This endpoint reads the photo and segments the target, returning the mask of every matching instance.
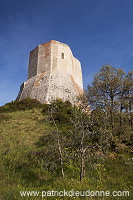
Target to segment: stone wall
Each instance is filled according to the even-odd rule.
[[[35,48],[35,49],[30,52],[29,64],[28,71],[28,79],[32,78],[32,77],[37,75],[38,60],[38,47]]]
[[[46,42],[48,43],[45,43],[41,45],[39,45],[38,57],[38,61],[37,74],[39,74],[43,72],[51,71],[51,42]]]

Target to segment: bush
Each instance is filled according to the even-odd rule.
[[[66,114],[62,112],[54,112],[53,115],[54,120],[60,123],[65,123],[70,122],[70,118],[69,115]]]
[[[34,99],[32,99],[28,97],[28,98],[23,99],[19,101],[13,101],[9,103],[5,104],[5,105],[0,107],[0,112],[11,112],[20,110],[24,110],[36,108],[42,107],[43,103],[42,105],[38,100]]]
[[[56,100],[54,100],[51,104],[47,105],[44,105],[42,112],[43,115],[45,115],[49,113],[49,115],[51,111],[52,112],[52,116],[56,122],[61,123],[65,123],[70,122],[70,116],[71,116],[73,112],[72,113],[73,108],[71,103],[69,102],[71,101],[67,101],[63,102],[62,100],[58,99]]]

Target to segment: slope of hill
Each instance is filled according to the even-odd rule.
[[[73,151],[69,151],[67,146],[64,145],[68,140],[70,132],[71,126],[67,120],[65,122],[58,124],[63,135],[60,140],[62,139],[62,151],[66,153],[63,154],[63,161],[65,177],[62,179],[60,172],[59,160],[60,160],[57,150],[57,141],[56,128],[51,122],[50,124],[47,117],[46,106],[44,110],[46,114],[42,115],[42,107],[32,108],[24,110],[16,110],[9,113],[9,110],[0,112],[0,139],[1,143],[0,148],[1,155],[0,160],[1,165],[0,166],[0,200],[24,200],[33,199],[37,200],[42,199],[81,199],[78,195],[74,197],[64,196],[49,196],[45,196],[46,193],[41,191],[73,191],[92,191],[92,193],[86,193],[88,196],[82,199],[103,199],[118,200],[132,199],[133,181],[132,170],[133,172],[133,162],[131,152],[124,150],[118,152],[118,153],[109,151],[106,155],[99,151],[95,152],[95,156],[90,154],[90,156],[86,163],[86,175],[82,182],[79,179],[80,166],[79,157],[74,156]],[[94,191],[104,191],[104,195],[94,197]],[[34,191],[38,191],[38,193],[26,193],[27,190],[29,192]],[[117,192],[111,197],[113,191]]]

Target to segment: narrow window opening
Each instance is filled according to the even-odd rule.
[[[64,59],[64,53],[62,53],[61,57],[62,55],[62,59]]]

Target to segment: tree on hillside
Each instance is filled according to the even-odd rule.
[[[72,106],[70,102],[64,102],[60,100],[56,100],[49,105],[44,105],[43,113],[49,124],[50,123],[53,125],[54,131],[50,132],[47,137],[43,137],[39,143],[45,147],[48,146],[47,151],[49,152],[49,156],[47,159],[47,163],[49,162],[54,167],[55,171],[59,171],[63,178],[67,170],[71,171],[71,167],[74,169],[79,169],[80,173],[79,172],[80,181],[82,181],[85,176],[85,170],[87,162],[90,162],[90,157],[95,154],[96,151],[105,152],[110,148],[110,140],[111,136],[109,131],[105,127],[103,122],[103,118],[104,112],[101,110],[97,110],[90,112],[88,104],[85,98],[83,97],[78,105],[79,106]],[[101,116],[99,121],[97,113]],[[53,154],[56,157],[53,160]]]
[[[98,124],[99,120],[97,121],[96,117],[95,112],[90,112],[90,110],[88,110],[88,104],[86,100],[85,102],[85,98],[82,98],[78,107],[74,107],[73,111],[73,115],[71,118],[71,122],[73,126],[73,128],[69,140],[71,140],[70,145],[71,149],[74,150],[76,156],[77,155],[78,156],[80,165],[80,181],[82,181],[85,176],[85,170],[87,161],[88,162],[90,162],[90,157],[97,151],[102,151],[104,152],[110,148],[110,140],[111,136],[108,130],[108,134],[107,135],[107,130],[102,126]]]
[[[124,108],[128,114],[129,126],[133,127],[131,126],[133,125],[132,122],[132,117],[133,101],[133,71],[130,71],[125,77],[123,87],[123,94],[121,100],[123,103],[122,109],[123,108]]]
[[[102,111],[102,117],[103,119],[102,126],[104,126],[106,130],[111,130],[112,134],[115,136],[119,136],[119,140],[121,137],[121,141],[130,140],[130,137],[132,133],[132,119],[133,97],[133,72],[131,71],[127,74],[121,69],[119,69],[109,66],[104,65],[100,70],[94,77],[94,80],[91,85],[88,86],[87,95],[90,106],[94,113],[95,110],[95,117],[101,122],[101,118],[97,112],[99,109],[101,113]],[[99,127],[101,126],[99,123]]]
[[[127,110],[126,106],[127,107],[131,117],[131,115],[132,105],[131,107],[132,101],[132,91],[133,91],[132,87],[133,82],[132,77],[132,72],[128,73],[128,75],[125,75],[125,73],[122,69],[118,69],[110,66],[106,66],[106,65],[101,68],[99,73],[94,76],[94,80],[91,85],[88,86],[88,90],[87,93],[89,102],[93,109],[100,107],[100,108],[106,112],[107,116],[110,121],[110,124],[113,130],[114,124],[114,113],[120,109],[121,113],[124,108]]]
[[[74,114],[72,118],[71,117],[71,122],[73,126],[73,129],[71,133],[71,138],[74,138],[74,144],[72,140],[70,145],[73,150],[76,151],[77,155],[79,156],[80,162],[80,181],[82,181],[85,176],[85,164],[86,154],[91,150],[92,146],[90,145],[91,141],[91,137],[92,133],[90,130],[89,118],[84,112],[80,109],[75,108],[73,111],[74,111]]]
[[[64,174],[63,159],[62,149],[60,137],[59,129],[53,116],[54,109],[53,104],[49,109],[49,116],[51,119],[56,131],[55,137],[56,137],[58,149],[59,155],[60,168],[62,177],[64,178],[65,174]]]
[[[50,132],[49,135],[49,144],[51,140],[52,141],[51,143],[52,149],[54,146],[54,150],[57,156],[58,165],[57,167],[59,170],[59,175],[60,173],[63,178],[65,177],[64,166],[65,155],[64,150],[65,137],[64,137],[62,129],[67,126],[69,126],[70,118],[72,107],[71,103],[68,101],[63,102],[62,100],[58,99],[53,101],[48,105],[44,105],[44,108],[42,112],[45,116],[45,120],[46,118],[48,123],[49,123],[53,126],[54,130],[55,131]],[[43,141],[45,141],[45,138],[43,138]],[[55,162],[55,159],[52,161]],[[46,142],[47,144],[47,141]]]

